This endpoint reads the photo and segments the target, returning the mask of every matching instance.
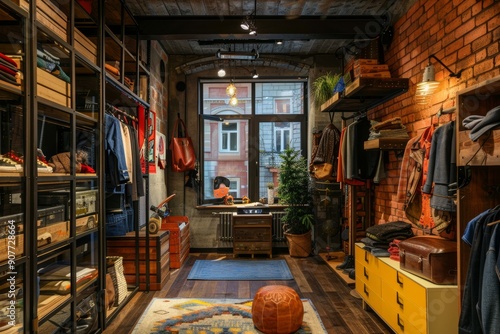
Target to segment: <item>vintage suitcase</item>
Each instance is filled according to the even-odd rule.
[[[400,264],[400,268],[436,284],[457,284],[457,246],[456,242],[432,236],[417,236],[399,242]]]

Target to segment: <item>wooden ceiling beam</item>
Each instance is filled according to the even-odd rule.
[[[278,39],[286,40],[329,39],[359,40],[373,38],[380,34],[386,24],[386,16],[357,16],[302,16],[290,19],[284,16],[257,16],[254,23],[257,28],[257,35],[250,35],[239,27],[245,16],[237,16],[222,17],[216,16],[135,16],[139,26],[139,34],[141,39],[152,40],[214,40],[218,39],[229,40],[255,40]]]

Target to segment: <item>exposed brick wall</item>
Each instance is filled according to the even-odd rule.
[[[385,54],[385,60],[391,71],[392,77],[410,78],[410,87],[408,92],[369,112],[369,118],[380,121],[399,116],[407,128],[411,137],[416,135],[427,126],[438,121],[434,116],[442,105],[445,109],[454,106],[456,92],[472,85],[500,75],[500,2],[492,0],[479,1],[473,0],[420,0],[400,19],[394,25],[394,40]],[[401,157],[390,151],[385,166],[388,177],[375,187],[375,223],[383,223],[396,220],[406,220],[403,210],[403,204],[397,202],[396,195],[400,175]],[[449,72],[434,60],[431,60],[436,69],[436,80],[440,81],[440,87],[427,105],[417,105],[414,100],[416,84],[422,79],[422,73],[432,53],[454,72],[463,69],[461,79],[449,78]],[[454,115],[443,115],[439,121],[444,123],[452,119]]]

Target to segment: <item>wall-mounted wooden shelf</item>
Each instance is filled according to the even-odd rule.
[[[364,142],[364,150],[372,150],[376,149],[385,150],[404,150],[409,139],[410,138],[393,138],[388,137],[384,138],[380,138],[369,140]]]
[[[347,86],[343,94],[337,93],[320,107],[322,112],[355,112],[369,109],[381,104],[407,91],[409,86],[409,79],[403,78],[358,78]]]

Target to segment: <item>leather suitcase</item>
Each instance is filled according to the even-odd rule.
[[[435,284],[457,284],[457,242],[431,236],[417,236],[399,242],[400,264],[400,268],[429,281]]]

